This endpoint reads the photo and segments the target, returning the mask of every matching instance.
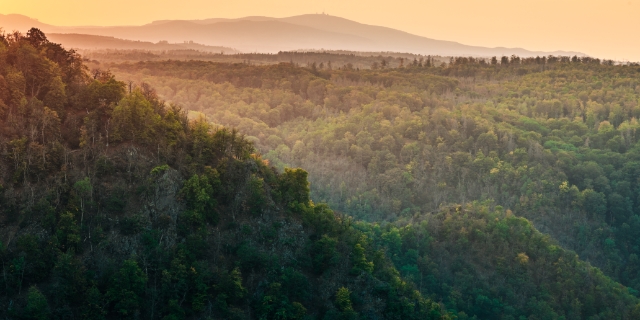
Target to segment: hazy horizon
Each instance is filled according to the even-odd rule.
[[[468,45],[488,47],[518,47],[533,51],[578,51],[594,57],[618,60],[640,61],[640,43],[628,39],[632,30],[640,30],[640,20],[634,17],[640,10],[640,1],[563,1],[559,3],[550,1],[528,1],[516,6],[510,2],[501,0],[479,1],[434,1],[417,4],[402,0],[391,5],[385,3],[357,1],[347,3],[333,0],[312,4],[286,0],[266,3],[253,0],[246,0],[229,3],[190,0],[184,1],[182,6],[175,7],[171,1],[129,1],[117,0],[110,2],[108,6],[99,4],[85,5],[77,0],[65,0],[50,3],[42,0],[8,1],[2,0],[2,14],[22,14],[48,24],[60,26],[89,26],[143,25],[158,20],[188,20],[218,18],[239,18],[249,16],[285,17],[313,13],[325,13],[366,24],[389,27],[432,39],[453,41]]]

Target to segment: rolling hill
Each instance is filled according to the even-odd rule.
[[[129,50],[162,51],[191,50],[201,51],[200,52],[233,54],[239,51],[228,47],[216,46],[208,46],[192,42],[176,43],[160,42],[154,43],[146,41],[139,41],[119,39],[114,37],[84,34],[62,33],[53,33],[48,35],[49,39],[54,42],[63,44],[65,47],[70,48],[86,50],[102,50],[106,49]]]

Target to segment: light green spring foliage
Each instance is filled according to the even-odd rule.
[[[159,125],[161,118],[153,109],[151,103],[144,97],[140,91],[136,91],[119,102],[113,111],[112,118],[114,122],[113,135],[113,140],[118,141],[126,139],[134,142],[138,141],[149,142],[157,135],[156,129]]]
[[[591,58],[555,57],[522,58],[498,57],[494,61],[469,58],[452,58],[444,68],[416,60],[400,68],[358,70],[335,64],[333,69],[295,68],[287,64],[266,66],[232,65],[201,62],[118,64],[110,66],[117,74],[153,84],[163,98],[203,113],[218,124],[234,127],[251,137],[259,151],[276,167],[301,167],[308,171],[312,198],[316,201],[326,201],[332,208],[367,221],[409,219],[417,213],[434,212],[442,205],[490,200],[539,225],[566,248],[574,251],[625,285],[640,291],[640,265],[626,263],[632,255],[640,255],[638,239],[640,198],[637,193],[639,160],[638,137],[640,105],[639,65],[619,65]],[[235,78],[229,75],[234,68],[243,75]]]
[[[127,94],[126,85],[104,70],[85,73],[76,55],[48,42],[35,28],[26,36],[0,36],[0,108],[1,183],[0,214],[15,236],[2,253],[0,309],[6,318],[93,318],[186,319],[190,318],[329,319],[385,318],[390,319],[521,319],[633,318],[636,313],[637,236],[634,110],[637,103],[636,66],[620,67],[587,59],[503,59],[493,64],[467,58],[454,58],[448,66],[435,67],[431,60],[408,62],[401,68],[390,68],[386,62],[364,71],[352,65],[302,68],[289,64],[266,66],[213,64],[196,61],[131,64],[113,68],[171,78],[154,89],[143,83]],[[176,96],[189,87],[185,100],[207,98],[206,118],[190,121],[184,111],[159,99],[171,90]],[[600,269],[591,266],[567,248],[571,248]],[[302,168],[276,170],[269,164]],[[241,131],[211,125],[208,119]],[[547,234],[537,232],[532,223],[540,225]],[[37,284],[39,293],[24,291]],[[15,61],[40,61],[22,65]]]
[[[341,287],[336,293],[336,303],[341,311],[346,312],[353,312],[353,309],[351,299],[351,293],[349,289],[344,287]]]

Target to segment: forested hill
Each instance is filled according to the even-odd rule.
[[[44,34],[33,28],[27,35],[11,34],[0,37],[0,257],[2,264],[0,314],[8,319],[355,319],[613,319],[632,319],[640,316],[640,306],[634,291],[616,282],[536,230],[530,222],[489,201],[442,206],[435,212],[420,209],[393,223],[360,222],[311,200],[307,172],[301,169],[276,169],[255,150],[256,137],[244,137],[233,129],[213,126],[202,118],[192,122],[178,105],[165,103],[149,85],[130,86],[107,71],[88,71],[78,55],[48,41]],[[301,84],[310,92],[308,83],[295,81],[309,76],[323,85],[332,74],[282,65],[261,69],[260,76],[248,76],[258,69],[235,70],[227,74],[246,86],[237,88],[220,80],[232,95],[235,90],[257,90],[268,82],[285,92]],[[389,76],[378,89],[382,91],[404,80],[436,93],[455,90],[460,82],[433,75],[413,80],[401,72]],[[314,98],[292,112],[313,112],[321,100]]]
[[[350,64],[327,66],[338,57],[314,56],[307,67],[298,68],[287,64],[272,66],[234,65],[196,61],[186,62],[169,61],[103,65],[124,79],[153,85],[161,97],[207,116],[212,122],[240,129],[276,167],[300,166],[309,171],[312,196],[316,201],[326,201],[335,209],[366,221],[407,220],[417,214],[436,211],[444,204],[489,201],[528,219],[563,247],[571,250],[635,292],[639,289],[637,228],[638,214],[636,137],[640,94],[638,65],[616,65],[611,61],[573,57],[542,57],[538,58],[498,57],[491,59],[454,58],[445,65],[427,60],[405,61],[403,68],[386,66],[382,58],[365,70],[352,68]]]
[[[33,319],[116,319],[127,318],[154,319],[255,318],[259,319],[352,318],[450,319],[449,313],[440,305],[416,292],[413,284],[403,281],[389,259],[371,245],[366,235],[352,227],[351,220],[333,213],[328,207],[311,203],[305,170],[289,168],[280,174],[254,153],[252,144],[232,130],[214,129],[204,121],[189,122],[180,107],[167,107],[146,87],[126,93],[126,85],[105,72],[89,77],[77,55],[47,41],[45,35],[33,28],[26,36],[14,34],[0,38],[1,147],[0,194],[0,257],[2,261],[0,312],[6,318]]]

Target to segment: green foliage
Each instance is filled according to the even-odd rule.
[[[135,260],[125,260],[121,268],[113,275],[109,289],[106,294],[106,297],[111,304],[115,313],[124,318],[129,318],[134,317],[141,307],[143,300],[142,296],[144,292],[147,281],[147,277],[140,268]]]
[[[101,157],[97,160],[96,165],[96,174],[101,177],[106,176],[108,176],[114,173],[115,169],[113,162],[109,159],[105,157]]]
[[[259,301],[258,310],[258,319],[264,320],[269,319],[298,320],[304,319],[305,315],[307,314],[307,310],[300,302],[290,302],[289,298],[286,296],[282,289],[282,284],[275,282],[269,284],[266,292]]]
[[[253,246],[244,242],[237,250],[238,261],[241,267],[245,270],[259,270],[267,266],[268,260],[268,256],[264,253],[259,251]]]
[[[59,242],[61,251],[66,251],[75,248],[78,246],[81,240],[79,227],[77,225],[76,220],[74,214],[70,212],[67,212],[60,215],[56,232],[57,238]]]
[[[370,261],[367,261],[365,254],[365,249],[360,243],[356,243],[353,248],[352,257],[352,261],[353,265],[352,272],[358,274],[362,272],[368,273],[372,273],[374,269],[374,263]]]
[[[338,243],[338,239],[329,237],[325,234],[318,240],[313,243],[311,247],[312,263],[314,269],[316,273],[321,274],[326,271],[331,267],[335,265],[339,262],[340,258],[336,247]]]
[[[264,189],[264,179],[256,177],[255,175],[252,175],[249,181],[249,195],[248,200],[251,205],[249,210],[251,214],[256,215],[260,214],[267,206],[267,198],[266,193]]]
[[[336,293],[335,302],[338,308],[341,312],[340,319],[357,319],[357,314],[354,310],[352,304],[351,297],[351,293],[349,289],[345,287],[341,287]]]
[[[113,124],[113,139],[116,141],[138,141],[146,143],[150,143],[155,135],[161,122],[161,117],[154,110],[151,104],[138,89],[130,95],[124,97],[114,109],[112,114]]]
[[[84,219],[84,214],[87,203],[91,198],[92,188],[91,182],[89,178],[85,176],[85,178],[76,182],[73,186],[74,191],[76,192],[76,196],[80,198],[80,205],[81,217],[80,221],[82,227],[82,223]]]
[[[81,302],[83,298],[83,294],[86,289],[86,281],[84,272],[85,270],[84,266],[80,260],[71,251],[59,255],[56,263],[53,269],[53,277],[57,293],[54,299],[58,305],[62,305]]]
[[[284,172],[280,175],[279,188],[279,193],[281,201],[290,205],[292,210],[296,210],[298,205],[304,205],[308,204],[310,200],[309,195],[309,184],[307,181],[307,172],[301,169],[294,169],[286,168]]]
[[[310,196],[314,201],[326,201],[335,211],[370,222],[391,221],[408,218],[418,213],[436,211],[441,205],[489,200],[543,227],[546,233],[623,284],[639,289],[638,268],[625,263],[632,254],[640,254],[633,227],[640,215],[640,198],[635,194],[638,188],[638,120],[640,116],[637,65],[618,65],[592,58],[566,57],[497,57],[484,59],[461,57],[370,56],[322,53],[297,53],[283,52],[276,55],[246,55],[266,65],[235,65],[199,61],[126,63],[113,65],[114,72],[129,78],[144,79],[157,86],[159,95],[200,113],[224,126],[234,127],[251,138],[257,148],[276,168],[301,167],[309,172]],[[290,61],[309,64],[305,67],[273,63]],[[420,60],[399,67],[401,57]],[[605,239],[615,239],[615,251],[605,245]],[[558,187],[566,182],[569,191],[559,194]],[[303,208],[295,205],[290,211],[304,212]],[[273,192],[292,198],[288,192]],[[102,55],[106,59],[121,59],[114,56]],[[326,67],[330,59],[334,67]]]
[[[152,169],[150,173],[152,175],[158,175],[166,171],[170,168],[167,164],[159,166],[158,166]]]
[[[389,233],[399,233],[401,250],[394,262],[397,267],[417,264],[416,275],[411,277],[423,294],[445,297],[443,301],[447,306],[471,317],[501,319],[535,316],[541,318],[557,318],[562,316],[581,315],[577,318],[603,317],[630,312],[617,310],[611,307],[615,302],[636,300],[627,289],[609,291],[602,288],[614,288],[618,285],[598,270],[579,260],[575,253],[562,249],[547,236],[540,233],[525,219],[498,212],[491,212],[483,204],[475,203],[466,206],[445,208],[436,214],[417,216],[411,224],[399,223],[400,227],[390,226],[391,231],[385,232],[369,225],[359,225],[384,249],[389,250],[395,245],[384,238]],[[554,280],[548,283],[539,281],[546,275]],[[504,280],[496,291],[498,279]],[[406,272],[408,268],[401,268]]]
[[[120,232],[124,235],[130,236],[138,234],[144,230],[145,224],[144,218],[140,215],[133,215],[133,216],[121,218],[123,219],[119,222],[120,228]]]
[[[99,290],[95,286],[91,286],[88,290],[86,295],[84,304],[81,315],[84,319],[99,320],[105,319],[106,312],[103,307],[104,303],[103,301],[103,297]]]
[[[24,316],[26,319],[43,320],[49,319],[50,313],[49,307],[46,298],[35,285],[29,288],[27,296],[27,303],[24,312]]]
[[[399,66],[405,57],[375,57],[322,53],[282,53],[275,55],[252,55],[272,62],[282,58],[328,60],[305,68],[288,63],[270,65],[226,64],[190,61],[147,62],[108,66],[140,85],[131,92],[112,73],[99,70],[87,74],[79,56],[50,42],[35,28],[26,35],[0,35],[0,182],[0,217],[9,236],[0,250],[2,266],[0,305],[6,318],[184,319],[212,317],[230,319],[372,318],[403,319],[635,318],[640,287],[638,173],[638,66],[616,66],[589,58],[491,59],[429,57]],[[199,119],[189,122],[187,112],[160,99],[180,102]],[[157,92],[142,80],[156,84]]]
[[[93,73],[94,79],[87,86],[81,94],[83,100],[94,108],[113,108],[113,104],[118,103],[125,95],[125,83],[116,79],[110,72],[106,71],[94,70]]]
[[[111,213],[117,214],[122,213],[125,209],[127,201],[127,195],[125,191],[119,188],[115,188],[110,191],[108,195],[103,198],[103,204],[105,210]]]
[[[247,290],[243,287],[242,282],[242,276],[240,271],[237,267],[227,273],[222,274],[218,283],[214,287],[219,293],[219,295],[224,295],[225,303],[230,302],[237,302],[246,296]]]
[[[219,175],[215,169],[208,169],[206,173],[201,175],[193,175],[190,179],[186,181],[181,191],[181,195],[183,196],[188,207],[192,212],[192,216],[191,221],[195,223],[201,216],[211,223],[216,223],[218,218],[216,210],[217,203],[215,193],[220,189],[220,184]]]
[[[185,318],[185,312],[180,306],[178,302],[178,300],[170,300],[168,305],[166,308],[167,312],[166,310],[167,315],[163,317],[163,320],[181,320]]]
[[[599,192],[597,192],[591,189],[587,189],[582,191],[582,196],[583,200],[582,204],[585,209],[585,211],[592,215],[597,217],[601,217],[605,214],[607,209],[606,207],[607,201],[606,203],[605,195]]]

